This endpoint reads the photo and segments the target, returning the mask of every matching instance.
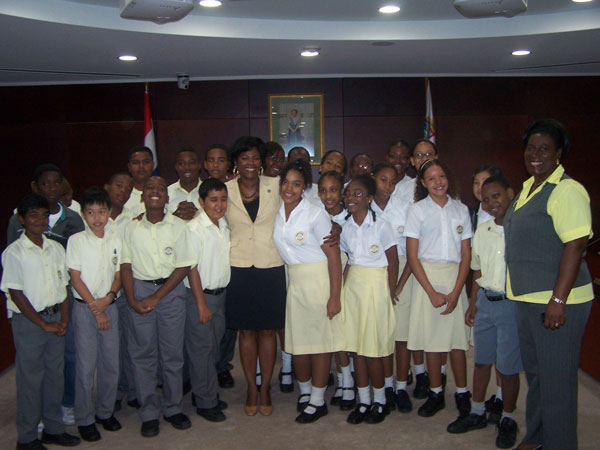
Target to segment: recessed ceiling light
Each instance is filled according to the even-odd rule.
[[[512,53],[512,55],[517,56],[525,56],[530,54],[531,52],[530,50],[526,49],[517,49],[519,50],[514,50]]]
[[[593,0],[572,0],[572,2],[579,3],[583,3],[590,2]]]
[[[320,49],[316,48],[306,48],[308,49],[303,49],[300,53],[301,56],[307,57],[311,57],[318,56],[320,53]]]
[[[386,14],[390,14],[398,12],[400,9],[401,8],[395,5],[385,5],[379,8],[379,12]]]
[[[200,6],[211,8],[218,7],[222,5],[222,2],[219,0],[203,0],[199,1]]]
[[[138,59],[137,56],[131,55],[121,55],[120,57],[119,55],[119,60],[124,61],[135,61]]]

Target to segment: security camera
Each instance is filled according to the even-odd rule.
[[[177,82],[178,88],[184,90],[188,90],[189,88],[190,78],[188,74],[184,73],[178,73],[177,76]]]

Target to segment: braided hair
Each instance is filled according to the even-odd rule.
[[[365,174],[361,174],[352,180],[345,189],[344,196],[348,188],[351,184],[355,182],[361,184],[367,191],[367,195],[374,197],[376,190],[376,184],[373,178],[369,175]],[[372,208],[370,203],[368,203],[368,210],[371,212],[374,223],[376,220],[376,215]],[[351,216],[350,212],[345,219],[347,220]]]

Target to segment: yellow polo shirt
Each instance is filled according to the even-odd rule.
[[[130,217],[137,217],[141,213],[145,213],[145,206],[141,199],[142,191],[134,187],[130,195],[130,197],[124,206],[124,210],[127,212]]]
[[[181,187],[180,180],[168,186],[168,190],[169,200],[167,207],[168,211],[172,213],[176,211],[178,206],[180,202],[185,201],[193,203],[196,207],[196,208],[200,209],[199,198],[199,193],[198,189],[200,184],[200,180],[199,179],[196,185],[191,192],[186,191],[185,189]]]
[[[196,263],[186,222],[174,216],[170,213],[166,213],[162,221],[153,224],[148,221],[145,213],[141,220],[133,220],[126,226],[124,236],[121,263],[128,263],[132,265],[133,277],[142,280],[151,280],[169,277],[176,268],[191,266]]]
[[[523,183],[522,191],[515,205],[515,211],[524,206],[538,193],[547,182],[557,185],[550,195],[547,204],[547,212],[552,218],[555,230],[560,240],[564,243],[586,236],[592,237],[590,199],[588,193],[582,185],[573,179],[560,180],[565,172],[563,166],[559,165],[549,177],[528,197],[527,196],[534,182],[533,176]],[[513,294],[510,284],[510,276],[507,268],[506,287],[507,297],[513,300],[535,303],[547,303],[552,295],[552,290],[525,294],[518,296]],[[567,298],[567,304],[573,304],[584,303],[594,298],[592,282],[588,284],[572,289]]]
[[[104,230],[110,231],[115,234],[121,239],[123,239],[124,234],[127,224],[131,222],[133,218],[125,208],[124,208],[120,215],[115,219],[109,218],[108,222]]]

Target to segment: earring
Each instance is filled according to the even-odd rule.
[[[238,170],[237,166],[235,166],[232,171],[233,175],[236,176],[238,175]]]
[[[261,166],[259,170],[259,175],[262,175],[263,171],[263,169]]]

